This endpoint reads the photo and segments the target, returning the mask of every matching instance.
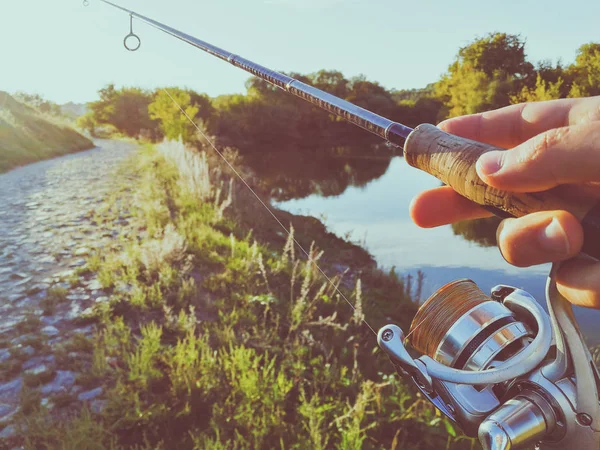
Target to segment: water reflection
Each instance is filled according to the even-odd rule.
[[[496,234],[497,229],[502,219],[495,217],[479,219],[458,222],[451,225],[455,235],[459,236],[468,241],[473,242],[483,247],[494,247],[497,245]]]
[[[545,280],[549,270],[549,264],[525,268],[517,268],[506,263],[494,245],[497,220],[493,219],[431,229],[422,229],[413,224],[408,215],[408,206],[413,196],[425,189],[439,186],[439,182],[428,174],[411,168],[401,157],[394,157],[385,174],[363,187],[349,186],[341,195],[326,197],[316,194],[279,203],[278,206],[288,211],[323,218],[328,228],[339,236],[347,236],[363,245],[375,258],[380,266],[389,268],[395,267],[398,273],[409,274],[422,270],[425,274],[423,293],[425,298],[445,283],[458,278],[471,278],[486,291],[498,284],[507,284],[526,289],[540,301],[544,299]],[[600,331],[596,325],[600,320],[600,311],[577,309],[576,315],[590,343],[600,343]]]
[[[244,164],[252,168],[258,177],[261,188],[267,192],[273,200],[280,201],[304,197],[314,194],[325,197],[341,195],[349,186],[362,187],[369,182],[382,176],[388,170],[392,157],[388,149],[379,152],[375,149],[375,156],[365,157],[359,154],[357,150],[346,146],[327,150],[316,150],[309,153],[304,152],[268,153],[244,157]]]

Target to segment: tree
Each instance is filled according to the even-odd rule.
[[[151,94],[139,88],[123,88],[118,91],[112,83],[99,91],[100,96],[100,100],[90,103],[89,107],[92,112],[93,117],[98,124],[107,124],[112,125],[120,132],[131,137],[137,137],[143,132],[155,138],[157,125],[150,117],[148,111],[148,107],[152,100]]]
[[[206,95],[201,95],[189,90],[185,90],[173,87],[167,89],[170,96],[163,90],[157,90],[151,103],[148,108],[151,118],[158,121],[162,132],[166,138],[174,140],[182,139],[185,142],[194,142],[197,131],[195,126],[189,121],[188,116],[197,124],[208,119],[212,114],[214,109],[210,100]],[[179,105],[185,111],[185,115],[179,107]]]
[[[17,92],[14,97],[19,101],[38,110],[41,113],[50,115],[55,116],[63,116],[60,108],[56,103],[46,100],[38,94],[29,94],[22,92]]]
[[[378,83],[369,81],[363,76],[359,76],[350,79],[349,91],[345,99],[350,102],[388,118],[392,117],[397,110],[397,105],[392,96],[393,95]]]
[[[94,116],[93,112],[88,112],[78,118],[76,122],[78,127],[88,132],[91,136],[95,136],[96,129],[97,123]]]
[[[478,39],[467,46],[460,49],[455,61],[450,65],[448,71],[436,85],[435,91],[437,96],[442,100],[449,117],[475,113],[508,105],[512,96],[520,92],[534,73],[533,65],[526,60],[524,48],[525,44],[519,36],[502,33],[493,33]]]
[[[545,81],[540,73],[537,73],[536,84],[534,88],[523,87],[521,92],[511,97],[511,102],[514,103],[551,100],[561,98],[561,88],[564,82],[563,78],[559,78],[556,82]]]
[[[578,97],[600,95],[600,43],[589,43],[581,46],[578,51],[575,63],[569,67],[568,72],[572,79],[571,89],[569,93],[569,97]]]
[[[329,93],[341,98],[346,98],[349,92],[349,80],[346,79],[340,71],[334,71],[322,70],[309,76],[311,83],[316,87]]]

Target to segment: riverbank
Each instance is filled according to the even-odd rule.
[[[6,424],[13,432],[6,445],[23,445],[27,448],[180,448],[184,449],[253,448],[416,448],[421,449],[460,448],[462,441],[455,441],[453,428],[399,380],[385,356],[378,352],[373,334],[362,322],[364,317],[375,328],[390,320],[406,328],[416,308],[403,281],[392,273],[380,272],[367,252],[334,236],[317,220],[273,210],[312,257],[310,263],[277,224],[211,154],[192,153],[175,144],[145,148],[120,174],[110,201],[95,210],[93,220],[99,224],[110,223],[128,210],[130,227],[134,231],[90,253],[85,265],[76,269],[70,285],[93,283],[106,294],[77,319],[79,324],[93,330],[90,334],[73,336],[57,344],[43,338],[40,346],[57,354],[62,371],[27,373],[18,409]],[[66,388],[50,394],[43,388],[67,370],[75,375]],[[19,354],[23,345],[7,341],[4,352]],[[313,261],[317,262],[340,290],[323,280]],[[28,318],[26,324],[39,331],[34,319]],[[351,310],[339,291],[355,306]]]
[[[53,117],[44,116],[32,108],[19,102],[5,92],[0,91],[0,173],[37,161],[48,159],[65,154],[93,148],[93,142],[76,131],[65,122]]]

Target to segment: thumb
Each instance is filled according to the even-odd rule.
[[[516,192],[535,192],[549,189],[560,184],[600,180],[600,123],[588,123],[580,125],[553,129],[540,134],[508,151],[493,151],[483,154],[477,162],[476,168],[479,176],[487,184],[496,188]]]

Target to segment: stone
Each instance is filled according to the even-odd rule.
[[[12,279],[25,279],[29,278],[27,274],[20,272],[14,272],[11,276]]]
[[[58,337],[51,339],[48,340],[47,343],[50,347],[55,346],[62,343],[64,340],[65,339],[59,336]]]
[[[109,401],[105,400],[93,400],[90,404],[90,411],[95,414],[101,414],[106,407]]]
[[[62,272],[61,272],[54,275],[55,278],[59,279],[63,279],[73,277],[71,276],[75,275],[75,271],[73,270],[67,270]]]
[[[56,316],[44,316],[39,320],[45,325],[54,325],[58,323],[62,320],[60,317]]]
[[[23,370],[28,371],[40,366],[43,366],[45,361],[44,357],[40,356],[38,356],[30,359],[23,363],[22,368]]]
[[[45,395],[57,393],[66,392],[74,385],[76,380],[74,372],[70,371],[63,371],[59,370],[56,375],[53,381],[45,385],[40,388],[40,392]]]
[[[85,318],[89,318],[93,316],[95,314],[94,309],[93,307],[88,307],[81,312],[81,317]]]
[[[82,247],[75,251],[74,256],[78,256],[79,257],[84,256],[88,256],[90,253],[90,249],[85,247]]]
[[[28,346],[25,347],[21,349],[21,352],[26,355],[29,356],[33,356],[35,353],[36,352],[34,348],[28,345]]]
[[[103,303],[108,301],[109,299],[109,298],[105,296],[102,296],[95,299],[96,304],[97,303]]]
[[[18,398],[22,388],[23,384],[23,378],[19,377],[11,381],[0,385],[0,396],[3,400],[14,399]]]
[[[53,264],[57,262],[56,258],[54,256],[50,255],[45,255],[47,256],[42,256],[41,258],[37,259],[37,262],[41,264]]]
[[[73,333],[78,334],[87,335],[85,336],[92,334],[95,330],[95,325],[91,324],[84,327],[80,327],[72,330]]]
[[[16,435],[17,431],[15,426],[13,425],[7,425],[0,433],[0,439],[8,439]]]
[[[0,349],[0,362],[4,362],[10,359],[11,355],[10,351],[6,349]]]
[[[78,395],[78,400],[81,401],[88,401],[93,399],[103,394],[103,390],[102,386],[97,388],[93,389],[82,393]]]
[[[8,298],[9,302],[14,303],[12,302],[16,302],[24,298],[26,296],[23,294],[12,294],[8,296]]]
[[[16,306],[23,309],[26,308],[30,308],[34,307],[34,303],[33,299],[28,297],[22,297],[19,301],[14,304]],[[35,302],[36,306],[38,302]]]
[[[91,290],[98,290],[102,289],[102,286],[98,279],[93,279],[88,285],[88,289]]]
[[[7,416],[12,416],[16,411],[17,407],[13,405],[6,404],[0,403],[0,421],[4,421]]]
[[[73,320],[81,315],[81,309],[80,305],[76,303],[72,303],[69,310],[66,315],[67,320]]]
[[[25,278],[24,278],[19,281],[15,283],[14,282],[14,286],[21,286],[25,285],[30,282],[33,278],[34,277],[30,276]]]
[[[26,293],[30,295],[33,295],[46,290],[50,288],[50,285],[45,283],[39,283],[27,289]]]
[[[85,259],[77,259],[79,260],[75,260],[70,263],[69,266],[70,267],[74,268],[75,267],[81,267],[85,265],[86,263]]]
[[[50,369],[44,364],[39,364],[29,369],[25,370],[25,374],[30,375],[38,375],[46,372]]]
[[[55,336],[59,334],[59,330],[55,327],[51,325],[47,325],[49,326],[46,326],[41,329],[41,333],[42,333],[48,336]]]

